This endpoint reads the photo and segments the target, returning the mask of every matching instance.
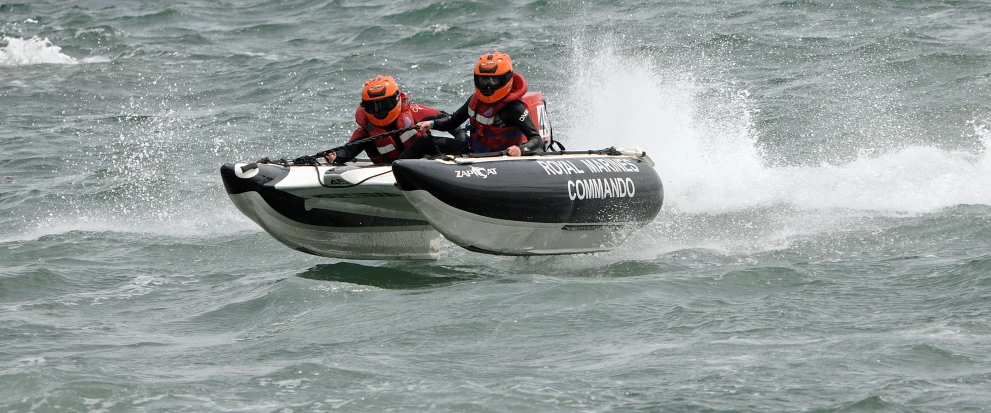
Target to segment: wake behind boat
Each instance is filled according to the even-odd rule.
[[[663,186],[645,153],[611,148],[597,151],[539,153],[523,157],[491,156],[447,156],[440,159],[397,160],[392,166],[358,162],[342,165],[297,164],[293,162],[225,164],[220,171],[228,193],[237,208],[279,241],[302,252],[329,257],[353,259],[437,259],[441,234],[455,244],[473,251],[501,255],[544,255],[604,252],[622,243],[631,232],[655,219],[663,202]]]

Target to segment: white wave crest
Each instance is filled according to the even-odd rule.
[[[72,57],[61,53],[61,47],[55,45],[46,38],[42,39],[35,37],[28,39],[22,39],[10,37],[3,37],[8,46],[0,48],[0,66],[16,66],[42,64],[76,64],[79,62]]]

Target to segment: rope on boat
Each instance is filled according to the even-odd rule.
[[[349,142],[341,146],[321,151],[313,155],[304,155],[290,160],[283,158],[273,161],[269,157],[265,157],[254,162],[254,164],[279,164],[286,167],[297,165],[320,166],[319,160],[332,152],[349,147],[358,146],[368,143],[383,137],[400,134],[412,130],[417,129],[416,125],[405,128],[399,129],[384,133],[363,138]],[[248,164],[241,168],[243,169],[253,164]],[[257,166],[252,166],[249,170]]]
[[[385,133],[371,136],[352,141],[344,145],[319,152],[313,155],[303,155],[291,160],[283,158],[274,161],[266,157],[240,167],[243,172],[257,167],[257,164],[277,164],[285,167],[294,166],[321,166],[320,159],[334,151],[356,145],[362,145],[380,138],[397,134],[416,129],[416,125]],[[548,156],[575,155],[594,155],[629,156],[653,166],[655,164],[646,153],[637,148],[630,150],[614,147],[595,150],[567,151],[564,145],[552,138],[545,152],[533,152],[521,154],[522,157]],[[501,157],[507,155],[507,150],[485,153],[447,154],[428,157],[426,159],[439,159],[452,162],[456,159]]]

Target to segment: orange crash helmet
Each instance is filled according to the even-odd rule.
[[[361,106],[368,115],[368,119],[373,125],[384,127],[394,122],[398,117],[401,111],[400,102],[400,92],[397,84],[394,78],[390,76],[377,75],[377,76],[367,81],[362,90],[362,99]]]
[[[509,55],[496,51],[495,52],[483,54],[479,59],[475,66],[474,73],[474,84],[477,97],[483,102],[488,103],[496,103],[510,93],[512,86],[513,72],[512,61]]]

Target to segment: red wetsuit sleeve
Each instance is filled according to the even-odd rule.
[[[421,105],[417,104],[411,104],[410,107],[413,117],[414,122],[419,122],[425,120],[432,120],[437,118],[442,113],[439,110]]]

